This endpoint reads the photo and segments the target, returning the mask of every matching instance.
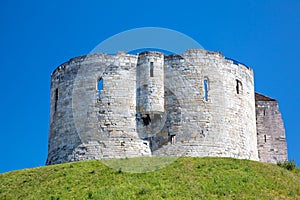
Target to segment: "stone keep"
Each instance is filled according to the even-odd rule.
[[[287,159],[287,150],[283,123],[277,101],[254,92],[254,81],[252,69],[236,61],[226,58],[217,52],[212,52],[201,49],[191,49],[180,55],[173,55],[165,56],[159,52],[145,52],[135,55],[120,52],[116,55],[96,54],[77,57],[59,66],[51,75],[51,86],[50,127],[47,165],[73,161],[109,158],[119,158],[145,156],[214,156],[256,160],[273,163]]]

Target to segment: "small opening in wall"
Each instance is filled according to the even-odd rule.
[[[99,101],[101,98],[101,92],[103,89],[103,79],[101,78],[99,78],[97,82],[97,100]]]
[[[154,67],[153,62],[150,62],[150,77],[154,77]]]
[[[176,142],[176,135],[171,135],[171,144],[175,144]]]
[[[264,136],[264,142],[266,143],[267,142],[267,138],[265,134]]]
[[[237,94],[241,94],[242,90],[242,85],[241,81],[237,80],[236,81],[236,92]]]
[[[208,80],[206,79],[205,78],[203,83],[204,91],[204,97],[205,101],[208,101]]]
[[[55,102],[54,111],[58,110],[57,109],[58,95],[58,88],[56,88],[55,91]]]
[[[151,119],[149,114],[145,114],[147,115],[142,117],[143,123],[144,126],[148,126],[151,122]]]

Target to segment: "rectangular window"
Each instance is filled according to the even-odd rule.
[[[204,91],[204,97],[205,101],[208,101],[208,80],[206,79],[205,78],[203,83]]]
[[[153,62],[150,62],[150,77],[154,77],[154,67]]]
[[[55,91],[55,98],[54,109],[55,113],[57,109],[58,95],[58,88],[56,88]]]
[[[265,134],[264,136],[264,142],[266,143],[267,142],[267,138]]]
[[[175,144],[176,142],[176,135],[171,135],[171,144]]]
[[[100,100],[101,98],[101,92],[103,89],[103,80],[101,77],[98,81],[97,86],[97,100]]]

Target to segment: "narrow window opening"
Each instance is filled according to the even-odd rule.
[[[236,81],[236,92],[237,94],[241,94],[242,90],[242,85],[241,81],[237,80]]]
[[[203,82],[204,90],[204,95],[205,101],[208,101],[208,80],[206,79],[204,79],[204,84]]]
[[[55,102],[54,111],[58,110],[57,109],[58,95],[58,88],[56,88],[55,91]]]
[[[176,142],[176,135],[171,135],[171,144],[175,144]]]
[[[150,62],[150,77],[154,77],[154,67],[153,62]]]
[[[148,126],[151,122],[151,119],[149,114],[146,114],[146,115],[142,117],[143,123],[144,126]]]
[[[98,81],[97,86],[97,99],[98,101],[101,100],[101,92],[103,89],[103,80],[101,77]]]
[[[267,142],[267,138],[265,134],[264,136],[264,142],[266,143]]]

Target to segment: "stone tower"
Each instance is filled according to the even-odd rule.
[[[59,66],[51,75],[51,97],[49,142],[47,164],[51,164],[81,160],[111,158],[118,158],[159,155],[184,156],[210,156],[231,157],[243,159],[260,160],[266,162],[273,162],[287,159],[285,135],[282,121],[276,102],[262,101],[257,94],[255,99],[253,70],[239,62],[226,58],[217,52],[212,52],[201,49],[191,49],[180,55],[170,55],[165,57],[163,53],[155,52],[145,52],[135,55],[120,52],[116,55],[96,54],[77,57]],[[261,115],[262,106],[269,114]],[[275,129],[268,128],[271,123]]]
[[[287,160],[287,149],[285,133],[284,125],[282,119],[281,114],[279,110],[278,103],[275,99],[270,98],[260,94],[256,93],[255,95],[256,103],[256,116],[257,130],[258,148],[258,152],[260,161],[265,162],[275,163],[278,161],[283,161]]]
[[[136,79],[137,85],[137,110],[138,114],[144,115],[149,114],[159,114],[164,112],[164,57],[162,53],[156,52],[146,52],[139,54],[136,70],[137,69]]]

